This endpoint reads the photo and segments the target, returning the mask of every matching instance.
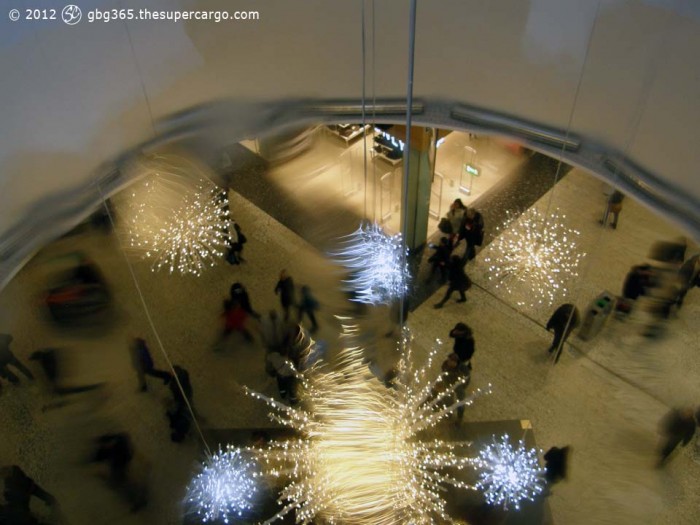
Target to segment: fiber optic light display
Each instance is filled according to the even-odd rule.
[[[483,492],[488,503],[492,505],[502,505],[505,510],[512,508],[520,510],[520,503],[524,500],[532,501],[543,492],[545,484],[544,476],[545,470],[539,466],[536,449],[527,449],[521,439],[516,448],[511,445],[508,435],[504,435],[498,440],[494,438],[493,443],[486,446],[480,451],[475,463],[479,471],[479,478],[476,487]]]
[[[497,289],[504,289],[519,306],[551,305],[560,297],[568,294],[567,283],[570,279],[578,276],[578,268],[581,260],[587,253],[579,251],[578,239],[581,233],[566,226],[566,216],[554,211],[546,215],[532,207],[519,217],[509,213],[507,219],[497,230],[495,238],[489,248],[489,255],[483,259],[488,267],[488,280],[494,282]]]
[[[453,393],[467,380],[459,380],[454,384],[445,384],[446,374],[435,375],[430,372],[440,347],[437,343],[421,368],[412,366],[412,336],[406,328],[399,343],[400,356],[394,387],[388,388],[371,374],[356,340],[359,330],[354,324],[344,324],[341,339],[345,344],[333,369],[327,364],[317,365],[300,374],[301,402],[300,407],[289,407],[261,394],[249,391],[250,395],[267,403],[273,420],[295,429],[300,437],[283,441],[273,441],[255,452],[265,473],[279,478],[285,484],[278,500],[282,509],[265,523],[270,524],[295,511],[297,523],[307,524],[312,522],[379,525],[432,524],[452,521],[445,511],[444,488],[449,485],[463,489],[475,489],[456,477],[457,472],[474,463],[474,459],[464,456],[470,443],[420,439],[419,433],[434,426],[462,406],[468,405],[485,392],[480,390],[460,401]]]
[[[166,269],[171,273],[189,274],[198,276],[208,267],[212,267],[223,258],[229,224],[229,213],[228,202],[221,189],[206,178],[198,166],[185,160],[160,158],[146,163],[141,167],[147,172],[143,178],[128,189],[126,197],[117,201],[121,216],[128,250],[151,262],[153,271]]]
[[[400,234],[388,236],[379,225],[375,223],[361,225],[354,233],[341,239],[341,248],[330,255],[351,272],[352,277],[345,282],[349,290],[355,293],[354,301],[369,304],[388,304],[402,297],[407,293],[410,276],[406,261],[407,251]]]
[[[198,514],[204,522],[221,520],[225,523],[234,518],[242,517],[249,511],[253,509],[258,495],[258,480],[259,474],[256,463],[251,459],[247,458],[240,450],[229,445],[213,454],[205,460],[200,470],[187,487],[186,502],[187,507]]]

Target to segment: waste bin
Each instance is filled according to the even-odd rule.
[[[578,333],[579,338],[585,340],[590,340],[600,332],[615,306],[615,295],[606,291],[597,296],[589,305],[586,311],[582,325]]]

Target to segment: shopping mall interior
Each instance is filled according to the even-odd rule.
[[[0,157],[0,478],[0,524],[262,523],[693,524],[700,520],[700,259],[700,151],[690,140],[700,119],[700,8],[671,0],[466,0],[433,4],[423,0],[310,1],[147,0],[138,4],[156,11],[249,13],[243,21],[118,19],[93,23],[97,11],[129,9],[128,1],[91,2],[52,21],[49,7],[11,0],[0,27],[0,58],[3,64]],[[462,356],[458,324],[467,325],[471,350]],[[555,319],[561,305],[574,305],[561,324]]]

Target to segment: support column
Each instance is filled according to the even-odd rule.
[[[408,180],[407,187],[402,188],[403,192],[408,192],[408,209],[402,209],[401,225],[406,234],[405,242],[409,250],[413,251],[423,246],[426,241],[428,227],[429,209],[435,157],[434,153],[436,136],[435,130],[428,128],[413,127],[411,131],[411,144],[406,145],[407,153],[410,157]]]

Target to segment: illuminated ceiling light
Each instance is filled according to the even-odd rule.
[[[463,489],[475,489],[455,476],[465,467],[473,465],[474,460],[461,454],[470,443],[423,439],[419,434],[446,418],[459,407],[468,405],[485,392],[478,390],[460,402],[453,393],[464,381],[451,385],[445,384],[445,373],[432,380],[430,370],[440,347],[436,345],[421,368],[413,368],[411,355],[412,337],[406,329],[399,344],[400,358],[393,388],[388,388],[371,374],[354,339],[359,331],[355,325],[345,324],[341,339],[346,343],[336,368],[331,370],[328,365],[317,365],[299,375],[303,395],[300,407],[290,407],[256,392],[248,391],[251,396],[264,401],[272,408],[271,419],[294,429],[300,437],[271,442],[264,448],[254,450],[265,473],[279,478],[286,483],[278,499],[282,509],[264,524],[270,524],[291,512],[295,513],[297,523],[306,524],[313,522],[380,525],[431,524],[451,520],[446,512],[445,489],[447,485]]]
[[[331,254],[336,262],[346,267],[351,273],[351,278],[345,282],[355,294],[354,301],[369,304],[387,304],[402,297],[407,293],[410,276],[406,260],[407,250],[399,233],[393,236],[387,235],[380,226],[375,223],[362,225],[353,233],[341,239],[341,250]]]
[[[239,449],[227,445],[225,449],[220,449],[215,453],[207,458],[198,474],[194,477],[188,486],[185,501],[188,509],[198,514],[204,522],[221,520],[228,524],[230,519],[242,516],[252,510],[258,493],[257,479],[260,475],[257,470],[257,465],[250,459],[246,459]]]
[[[518,217],[509,212],[506,220],[497,230],[496,236],[489,248],[488,256],[483,259],[488,266],[488,280],[495,282],[495,288],[504,288],[519,306],[552,305],[558,297],[568,294],[566,283],[569,279],[579,276],[577,270],[581,260],[587,253],[579,251],[577,240],[581,233],[565,225],[566,215],[559,216],[557,210],[545,216],[534,207]]]
[[[532,501],[543,492],[545,485],[544,476],[545,470],[539,466],[536,449],[526,449],[522,440],[518,441],[518,447],[514,448],[510,443],[507,434],[482,449],[476,459],[476,465],[480,472],[476,487],[484,492],[487,502],[492,505],[503,505],[505,511],[512,506],[515,510],[520,510],[520,503],[524,500]]]
[[[121,215],[128,250],[134,252],[151,261],[153,271],[164,268],[173,273],[200,275],[205,268],[213,266],[223,258],[229,221],[228,203],[224,193],[205,176],[197,165],[187,162],[159,159],[140,166],[147,171],[145,176],[126,191],[127,195],[117,201],[119,207],[123,203],[124,211]]]

